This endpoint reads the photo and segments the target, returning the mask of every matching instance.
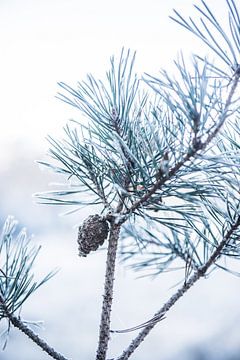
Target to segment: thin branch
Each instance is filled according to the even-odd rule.
[[[200,267],[193,275],[169,300],[154,316],[151,320],[143,324],[133,328],[135,330],[143,327],[143,329],[118,359],[119,360],[126,360],[135,350],[145,338],[154,326],[157,323],[164,318],[165,314],[183,295],[183,294],[193,286],[197,280],[204,276],[209,268],[218,258],[221,254],[222,250],[235,230],[240,226],[240,218],[239,216],[236,222],[228,232],[218,247],[209,259],[204,266]],[[140,199],[133,204],[125,213],[125,215],[131,213],[148,201],[148,200],[164,183],[176,174],[185,163],[195,157],[198,152],[204,150],[219,132],[228,116],[228,111],[240,78],[240,67],[238,67],[233,78],[233,82],[222,113],[220,114],[218,123],[213,132],[210,133],[204,142],[199,141],[195,141],[192,147],[179,163],[177,163],[172,169],[155,183],[151,189]],[[123,217],[122,223],[126,220]]]
[[[120,226],[112,223],[109,238],[107,258],[105,278],[104,294],[103,299],[101,320],[100,325],[99,340],[96,359],[99,360],[105,360],[106,356],[107,349],[110,336],[110,320],[112,304],[113,296],[113,288],[115,268],[115,264],[117,249],[118,240],[120,231]]]
[[[141,206],[149,200],[152,195],[164,185],[164,183],[174,176],[185,163],[195,157],[198,152],[204,150],[219,132],[228,116],[227,112],[228,112],[230,106],[236,89],[240,78],[240,65],[236,71],[233,78],[233,82],[224,107],[223,111],[219,117],[219,121],[214,131],[209,134],[207,138],[204,142],[194,140],[193,146],[189,149],[188,153],[184,156],[182,160],[177,163],[173,168],[171,168],[167,174],[159,179],[145,195],[134,203],[129,209],[127,209],[123,215],[127,215],[132,213]],[[126,218],[122,217],[122,223],[126,222]]]
[[[131,355],[137,348],[153,328],[157,323],[163,319],[165,315],[182,296],[201,278],[205,276],[210,267],[216,262],[221,255],[224,248],[228,243],[234,233],[240,226],[240,215],[235,222],[228,231],[216,249],[206,263],[197,270],[184,284],[163,306],[153,317],[152,319],[146,322],[143,328],[135,339],[131,343],[127,349],[116,359],[119,360],[127,360]]]
[[[110,215],[111,228],[109,238],[107,260],[105,277],[104,294],[103,299],[101,320],[100,325],[99,340],[97,352],[96,360],[104,360],[106,356],[110,334],[110,321],[112,304],[115,267],[117,248],[121,224],[114,224],[114,218]],[[119,136],[121,136],[121,131],[118,124],[119,119],[117,114],[114,109],[112,116],[112,120],[114,127],[114,129]],[[123,193],[116,208],[116,212],[117,214],[121,212],[123,208],[126,195]],[[123,147],[121,146],[124,155],[127,161],[127,166],[129,171],[131,171],[133,164],[131,160]],[[125,177],[124,186],[127,190],[129,183],[129,178]]]
[[[5,303],[3,298],[0,294],[0,307],[3,311],[5,317],[7,317],[10,322],[13,326],[17,328],[30,338],[30,339],[44,351],[53,358],[57,360],[68,360],[68,359],[64,357],[64,356],[57,352],[36,334],[27,326],[24,323],[21,319],[17,317],[10,313]]]
[[[233,96],[237,87],[240,77],[240,64],[234,74],[233,79],[232,87],[231,88],[223,111],[220,115],[219,118],[219,122],[217,126],[213,132],[209,134],[209,135],[206,141],[204,142],[206,143],[205,148],[211,140],[215,137],[221,128],[225,121],[228,116],[227,113],[231,104]]]
[[[108,344],[110,336],[110,323],[112,306],[113,294],[113,285],[114,281],[115,265],[117,252],[117,248],[121,224],[115,224],[115,219],[110,215],[111,228],[109,238],[106,270],[105,279],[103,302],[102,307],[102,312],[100,326],[99,339],[96,360],[102,360],[106,359]],[[114,129],[119,136],[122,136],[120,127],[119,126],[119,117],[115,109],[113,109],[111,122],[112,121]],[[125,158],[126,158],[127,166],[129,172],[133,169],[134,165],[131,159],[130,159],[121,143],[120,145],[121,149]],[[119,201],[115,211],[117,214],[121,212],[123,208],[126,195],[122,194]],[[130,181],[127,175],[124,180],[124,188],[127,189]]]

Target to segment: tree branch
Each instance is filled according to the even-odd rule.
[[[209,268],[221,255],[222,250],[235,230],[239,227],[240,223],[240,216],[239,216],[219,245],[207,262],[195,272],[189,280],[184,283],[184,284],[154,316],[152,319],[140,325],[133,328],[135,330],[141,328],[143,328],[137,337],[133,340],[129,346],[117,360],[127,360],[130,356],[145,338],[156,324],[163,319],[166,313],[200,278],[204,276]],[[168,180],[176,174],[185,163],[195,157],[198,152],[204,150],[219,132],[228,116],[228,111],[230,106],[240,78],[240,68],[239,66],[234,75],[232,85],[230,90],[223,110],[218,119],[219,119],[218,123],[213,131],[209,134],[204,142],[201,142],[200,139],[195,139],[193,146],[189,150],[187,154],[166,174],[156,182],[148,192],[140,199],[133,204],[125,213],[126,215],[133,212],[140,206],[147,202],[150,197]],[[125,219],[122,220],[122,224],[125,220]]]
[[[219,132],[229,114],[227,114],[240,78],[240,65],[235,72],[233,78],[233,82],[226,101],[225,106],[221,114],[220,114],[218,123],[214,130],[208,135],[207,139],[203,142],[199,139],[193,139],[192,147],[190,147],[188,153],[184,156],[182,160],[175,164],[175,166],[169,170],[167,174],[160,178],[145,195],[134,203],[130,208],[125,211],[123,215],[127,215],[132,213],[142,205],[147,202],[154,193],[161,188],[162,185],[168,180],[174,176],[185,163],[195,157],[198,152],[204,150],[215,137]],[[127,220],[123,216],[122,223],[123,223]]]
[[[53,358],[57,360],[68,360],[68,359],[64,357],[64,356],[57,352],[36,334],[27,326],[24,323],[21,319],[17,317],[10,313],[5,303],[3,298],[0,294],[0,306],[2,309],[5,317],[7,317],[10,322],[13,326],[17,328],[30,338],[30,339],[44,351]]]
[[[109,238],[107,260],[105,278],[104,292],[101,318],[100,327],[99,340],[97,352],[96,360],[104,360],[106,356],[110,334],[110,321],[112,304],[113,296],[113,289],[116,257],[118,240],[121,227],[121,224],[115,224],[115,218],[110,214],[107,219],[111,222],[111,228]],[[119,126],[119,118],[117,112],[113,108],[111,120],[115,131],[120,137],[122,136],[120,127]],[[121,149],[125,158],[126,158],[128,171],[130,172],[134,165],[125,150],[123,146],[120,144]],[[118,214],[122,211],[124,204],[125,194],[122,195],[116,207],[115,213]],[[128,176],[124,178],[124,188],[127,189],[129,182]]]
[[[163,306],[153,317],[153,318],[146,322],[144,327],[140,325],[139,328],[143,328],[135,339],[131,343],[127,349],[116,359],[118,360],[127,360],[131,355],[137,348],[153,328],[158,322],[162,320],[165,315],[182,296],[201,278],[206,275],[206,273],[211,266],[216,262],[221,255],[222,251],[229,241],[234,233],[240,226],[240,214],[234,223],[223,238],[211,256],[206,263],[197,270],[184,284]]]
[[[96,360],[104,360],[106,356],[110,334],[110,321],[112,304],[113,296],[113,289],[116,257],[118,240],[121,227],[120,223],[115,224],[115,218],[110,214],[107,219],[111,222],[111,228],[109,238],[106,272],[105,277],[105,281],[102,311],[100,326],[99,341],[97,352]],[[115,131],[121,138],[122,136],[121,130],[119,124],[119,118],[115,108],[114,110],[113,108],[111,120]],[[127,163],[127,168],[130,173],[134,166],[132,161],[122,145],[121,143],[120,146],[123,154],[126,159]],[[115,213],[118,214],[122,211],[126,195],[122,194],[119,201],[117,207],[116,205]],[[126,191],[129,184],[129,178],[126,176],[124,180],[124,187]]]
[[[102,311],[100,326],[99,340],[96,359],[99,360],[103,360],[106,358],[106,354],[108,346],[108,342],[110,337],[110,319],[111,311],[113,296],[113,288],[115,268],[116,255],[117,251],[117,246],[120,230],[120,226],[113,223],[111,227],[109,238],[107,258],[105,278],[104,294],[103,298]]]

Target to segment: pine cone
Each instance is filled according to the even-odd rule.
[[[79,227],[78,236],[79,252],[79,256],[83,256],[85,257],[92,251],[96,251],[100,245],[103,245],[104,241],[108,236],[109,228],[107,221],[99,215],[91,215],[86,219],[84,220],[83,224]]]

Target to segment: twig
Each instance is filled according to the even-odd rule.
[[[146,324],[135,339],[131,343],[127,349],[116,359],[119,360],[127,360],[131,355],[137,348],[153,328],[158,322],[162,320],[165,315],[171,308],[191,287],[201,278],[205,275],[208,270],[218,259],[221,255],[222,251],[225,246],[229,241],[234,232],[239,228],[240,224],[240,216],[238,216],[237,220],[231,227],[226,234],[220,243],[207,262],[196,271],[189,279],[163,306],[153,317],[153,318],[146,322]]]
[[[169,300],[154,316],[153,318],[137,328],[144,328],[134,340],[133,340],[129,346],[117,360],[127,360],[129,357],[145,338],[151,330],[158,322],[164,318],[165,314],[183,295],[185,293],[194,285],[197,280],[204,276],[209,267],[214,263],[221,254],[223,248],[232,234],[240,224],[240,218],[239,216],[236,222],[228,232],[218,247],[206,263],[206,264],[197,270],[193,275]],[[239,66],[234,75],[232,86],[228,95],[223,112],[219,115],[219,121],[214,131],[210,133],[204,142],[199,141],[195,143],[193,147],[189,149],[188,153],[184,156],[182,160],[176,164],[173,168],[169,170],[168,174],[158,180],[148,192],[140,199],[133,204],[132,207],[125,212],[126,215],[135,211],[138,207],[142,205],[169,179],[177,173],[180,168],[200,151],[204,150],[220,131],[228,115],[229,106],[230,106],[240,78],[240,68]],[[123,218],[122,224],[125,220]]]
[[[100,325],[99,340],[96,359],[99,360],[103,360],[106,358],[106,354],[108,346],[108,342],[110,337],[110,319],[111,311],[113,296],[113,288],[115,268],[116,255],[117,251],[117,246],[120,230],[120,226],[113,223],[111,227],[109,238],[107,258],[105,278],[104,293],[103,299],[101,320]]]
[[[147,202],[154,193],[161,188],[162,185],[168,180],[174,176],[185,163],[193,158],[200,150],[204,150],[215,137],[219,132],[223,125],[228,115],[227,113],[231,104],[233,96],[237,87],[240,77],[240,65],[235,72],[233,79],[232,87],[231,88],[226,101],[225,106],[222,113],[220,114],[218,123],[214,131],[209,134],[207,138],[204,142],[194,140],[193,146],[189,149],[188,153],[184,156],[182,160],[175,164],[175,166],[169,170],[168,174],[160,178],[144,196],[138,200],[133,203],[131,207],[124,212],[123,215],[127,215],[132,213],[142,205]],[[127,220],[123,217],[122,224]]]
[[[68,359],[64,357],[64,356],[57,352],[36,334],[27,326],[24,323],[21,319],[10,313],[5,304],[3,297],[0,294],[0,306],[2,309],[4,314],[8,319],[13,326],[17,328],[30,338],[30,339],[44,351],[53,358],[57,360],[68,360]]]
[[[107,259],[105,279],[103,302],[100,326],[99,339],[96,360],[105,360],[110,336],[110,321],[112,304],[113,296],[113,289],[116,257],[118,240],[121,227],[121,223],[115,224],[115,219],[111,214],[108,220],[111,222],[111,228],[109,238],[108,250]],[[118,115],[115,109],[113,109],[112,116],[112,121],[115,130],[117,134],[121,137],[121,130],[118,123],[119,120]],[[120,144],[123,153],[127,161],[127,166],[129,173],[134,166],[132,161],[122,145]],[[116,207],[115,213],[118,214],[122,211],[126,195],[123,193]],[[124,180],[124,186],[126,190],[129,184],[129,178],[126,176]]]
[[[117,225],[112,224],[112,229],[110,233],[109,243],[108,247],[107,264],[105,279],[105,285],[101,319],[99,341],[96,360],[105,360],[107,351],[110,332],[110,317],[112,304],[113,288],[115,265],[118,239],[121,225],[126,221],[126,216],[123,216],[121,221],[119,221]],[[214,130],[207,138],[205,142],[195,141],[199,139],[195,139],[187,154],[166,174],[156,182],[148,192],[140,199],[133,204],[130,208],[125,211],[122,215],[127,215],[133,212],[142,205],[147,202],[150,197],[168,180],[175,175],[184,164],[195,156],[200,150],[204,150],[212,140],[219,132],[227,117],[228,110],[237,86],[240,76],[240,70],[235,72],[233,83],[226,101],[225,107],[222,113],[219,117],[219,122]],[[171,307],[198,279],[201,276],[199,270],[194,275],[184,286],[171,301]],[[163,318],[165,311],[160,314],[157,313],[157,319],[154,317],[141,333],[140,342],[144,339],[146,335],[159,320]],[[117,208],[117,213],[121,212],[123,207],[124,199],[121,199]],[[116,132],[119,133],[119,129],[115,128]],[[129,162],[129,166],[131,167],[134,165]],[[116,118],[112,119],[116,122]]]

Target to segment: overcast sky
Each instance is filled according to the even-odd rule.
[[[0,65],[0,96],[1,100],[0,113],[0,150],[6,154],[16,140],[23,139],[43,147],[48,145],[44,139],[47,134],[60,134],[62,127],[69,118],[74,116],[74,110],[54,98],[58,90],[57,81],[63,81],[73,85],[84,77],[86,73],[90,72],[100,77],[107,70],[109,58],[112,54],[118,54],[122,46],[137,50],[136,69],[141,73],[145,71],[154,74],[162,67],[167,67],[179,50],[196,51],[199,44],[193,37],[168,18],[174,8],[179,9],[183,15],[193,14],[192,0],[150,0],[146,1],[132,0],[115,1],[111,0],[0,0],[0,44],[1,48]],[[223,7],[225,0],[212,1],[208,4],[218,6],[218,11]],[[194,2],[199,4],[200,0]]]

